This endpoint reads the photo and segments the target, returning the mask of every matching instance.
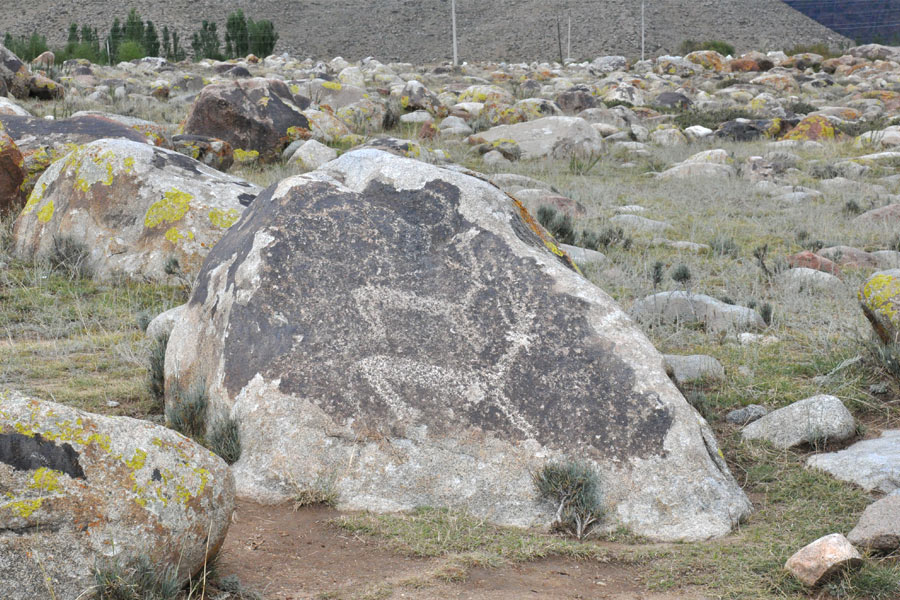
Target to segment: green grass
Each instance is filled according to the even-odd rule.
[[[561,556],[584,560],[609,560],[609,553],[599,546],[558,536],[545,535],[520,529],[495,526],[464,512],[430,507],[421,507],[407,514],[384,514],[356,513],[343,516],[333,521],[334,525],[348,532],[370,536],[381,540],[397,552],[419,558],[443,558],[442,569],[447,573],[455,573],[452,579],[464,579],[467,569],[478,566],[496,567],[504,564],[529,561],[552,556]]]
[[[17,390],[37,398],[56,401],[81,409],[102,413],[144,416],[156,411],[145,378],[149,344],[136,322],[136,315],[142,311],[157,313],[184,302],[183,291],[170,287],[130,281],[99,283],[40,265],[10,260],[7,256],[8,267],[0,272],[0,387]],[[112,409],[106,405],[111,400],[120,405]]]

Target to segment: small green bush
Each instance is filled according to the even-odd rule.
[[[672,271],[671,276],[673,280],[677,283],[687,286],[690,281],[692,277],[692,274],[689,267],[684,264],[680,264]]]
[[[146,55],[142,44],[134,41],[129,40],[121,43],[118,49],[117,59],[121,62],[127,62],[133,60],[144,58]]]
[[[96,584],[96,592],[95,597],[99,600],[174,600],[180,592],[177,575],[177,569],[171,567],[161,571],[151,564],[148,558],[140,557],[132,565],[124,566],[117,562],[98,568],[94,572]]]
[[[713,252],[721,256],[729,256],[732,258],[737,258],[739,254],[739,248],[731,237],[718,236],[710,242],[710,246]]]
[[[660,261],[656,261],[652,266],[651,275],[651,279],[654,291],[662,283],[664,270],[664,263]]]
[[[229,465],[233,464],[239,460],[241,455],[242,449],[238,422],[234,419],[230,417],[224,417],[212,422],[207,440],[207,447],[212,451],[223,459]]]
[[[164,403],[165,389],[165,356],[169,337],[168,333],[159,336],[154,340],[150,352],[148,368],[148,386],[151,396],[154,401],[154,412],[161,412]]]
[[[205,443],[206,421],[209,402],[205,382],[197,382],[185,391],[175,382],[172,401],[165,410],[166,421],[169,427],[201,443]]]
[[[602,517],[603,511],[599,501],[599,477],[588,464],[574,461],[559,463],[549,463],[538,472],[532,474],[534,484],[541,498],[553,504],[556,509],[556,516],[552,527],[574,535],[579,539],[583,539]]]
[[[682,55],[685,55],[695,51],[706,50],[714,51],[726,56],[735,54],[735,48],[731,45],[723,41],[711,40],[703,42],[699,42],[692,40],[686,40],[680,45],[679,50]]]
[[[548,205],[541,205],[537,211],[537,219],[541,224],[558,242],[571,245],[575,245],[575,232],[573,219],[570,215],[563,213]]]
[[[63,274],[71,280],[90,278],[92,274],[88,261],[90,254],[88,247],[83,243],[69,236],[53,236],[50,250],[47,256],[48,264],[53,270]]]
[[[797,55],[809,53],[821,55],[825,59],[841,56],[843,54],[833,52],[829,46],[822,42],[807,44],[797,44],[790,48],[783,50],[788,57]]]

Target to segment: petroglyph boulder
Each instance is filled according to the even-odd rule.
[[[667,377],[660,354],[611,298],[583,277],[521,204],[483,180],[374,149],[361,149],[347,153],[311,173],[286,179],[263,192],[208,256],[186,310],[172,332],[166,357],[167,405],[177,402],[174,387],[206,382],[212,400],[210,419],[229,413],[240,423],[243,457],[233,466],[239,495],[270,503],[286,500],[300,487],[333,484],[341,508],[392,511],[424,505],[464,508],[494,522],[518,526],[549,525],[556,509],[539,502],[530,474],[549,461],[568,458],[586,461],[599,472],[607,526],[623,525],[654,539],[702,539],[726,534],[749,512],[749,502],[730,475],[709,427]]]

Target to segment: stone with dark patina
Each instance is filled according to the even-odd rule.
[[[168,405],[176,403],[176,388],[205,382],[213,402],[210,419],[229,413],[240,422],[243,455],[234,468],[239,494],[262,501],[284,500],[300,487],[332,481],[342,508],[387,511],[426,505],[465,508],[493,522],[520,526],[550,525],[555,509],[537,499],[530,475],[549,461],[572,459],[587,462],[599,471],[608,527],[621,524],[654,539],[703,539],[728,533],[749,511],[749,503],[727,470],[710,429],[667,377],[660,354],[613,300],[583,277],[553,239],[517,201],[482,179],[374,149],[349,152],[312,173],[287,179],[263,192],[206,258],[191,299],[171,333],[166,360]]]

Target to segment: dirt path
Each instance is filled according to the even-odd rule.
[[[244,585],[261,593],[266,600],[294,600],[318,598],[370,598],[515,600],[522,599],[701,600],[701,596],[646,593],[635,584],[638,566],[554,558],[493,569],[475,568],[464,581],[448,582],[434,578],[432,573],[439,565],[439,560],[414,558],[393,552],[371,539],[344,532],[327,523],[342,513],[328,508],[307,508],[294,512],[289,505],[265,506],[239,501],[234,520],[220,556],[219,569],[223,575],[236,575]]]

